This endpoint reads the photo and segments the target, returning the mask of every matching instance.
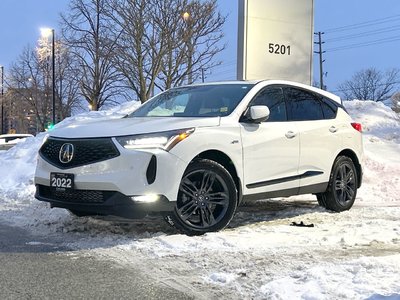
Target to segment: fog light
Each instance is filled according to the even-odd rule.
[[[132,200],[136,202],[149,203],[158,201],[160,197],[159,196],[159,195],[154,194],[151,194],[147,195],[135,196],[131,197]]]

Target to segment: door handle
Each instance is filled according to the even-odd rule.
[[[331,126],[329,129],[330,132],[333,133],[337,132],[338,130],[339,129],[334,126]]]
[[[292,131],[288,131],[285,135],[288,139],[290,139],[294,138],[297,134],[296,133]]]

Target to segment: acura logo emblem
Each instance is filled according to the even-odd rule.
[[[66,143],[62,145],[60,150],[59,153],[59,158],[60,162],[65,163],[65,164],[71,162],[72,158],[73,160],[74,151],[74,147],[73,145],[69,143]]]

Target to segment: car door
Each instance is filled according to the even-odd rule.
[[[299,153],[299,137],[297,129],[294,123],[287,122],[287,110],[282,87],[278,86],[267,86],[256,95],[249,105],[265,105],[269,107],[270,111],[270,115],[268,120],[259,124],[249,122],[243,117],[240,122],[243,153],[244,181],[244,194],[255,194],[286,190],[290,191],[290,194],[296,193],[299,185],[298,173]]]
[[[328,182],[333,162],[342,143],[341,136],[338,131],[340,131],[335,120],[336,111],[334,111],[334,106],[330,107],[323,101],[323,97],[313,92],[294,87],[285,88],[285,94],[288,106],[288,118],[297,124],[300,140],[300,148],[299,167],[298,171],[300,178],[300,187],[315,186],[319,184]]]

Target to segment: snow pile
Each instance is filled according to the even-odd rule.
[[[352,117],[363,126],[363,135],[370,139],[373,138],[373,142],[393,142],[399,144],[400,142],[400,119],[399,114],[396,113],[387,106],[380,102],[353,100],[355,101],[345,101],[344,104]]]
[[[25,199],[31,197],[34,191],[33,180],[37,156],[37,152],[46,134],[41,133],[35,138],[31,137],[20,143],[9,150],[0,153],[0,201],[6,201],[10,198]]]
[[[260,288],[260,292],[262,298],[271,299],[330,299],[334,295],[340,299],[359,299],[361,295],[365,299],[372,295],[372,297],[378,297],[378,295],[384,295],[387,290],[395,290],[399,288],[398,277],[394,276],[387,276],[387,274],[396,274],[400,268],[400,255],[381,258],[362,258],[343,263],[339,265],[332,264],[328,264],[324,266],[317,266],[305,271],[298,271],[296,275],[288,276],[271,281]],[[340,279],[347,284],[341,284],[337,282],[337,278],[342,278]],[[399,293],[396,298],[394,294],[392,299],[399,299],[400,295]],[[360,296],[360,289],[362,291]]]
[[[146,265],[154,279],[168,278],[178,284],[198,287],[205,293],[204,298],[246,299],[380,299],[385,296],[400,299],[400,229],[399,225],[400,215],[399,177],[400,171],[400,122],[398,116],[384,105],[369,101],[351,101],[344,104],[354,120],[363,124],[365,153],[364,164],[364,183],[358,193],[355,205],[351,210],[338,214],[329,212],[317,205],[315,196],[307,195],[282,199],[259,201],[240,208],[227,230],[198,237],[189,237],[177,234],[162,219],[155,217],[124,223],[109,222],[92,218],[75,218],[63,209],[48,209],[47,205],[34,199],[33,178],[37,153],[45,134],[27,140],[8,151],[0,152],[0,219],[28,229],[38,234],[55,235],[60,234],[68,245],[100,258],[112,259],[125,266],[136,263]],[[64,120],[57,127],[65,126],[74,122],[91,122],[103,119],[119,118],[135,109],[137,105],[129,103],[112,110],[85,114]],[[289,226],[293,221],[316,225],[311,228]]]
[[[362,124],[363,128],[363,136],[365,156],[363,163],[364,171],[363,185],[358,193],[358,198],[356,203],[359,205],[376,204],[392,206],[400,206],[400,200],[399,192],[400,180],[400,116],[382,103],[369,101],[345,101],[345,106],[354,120]]]

